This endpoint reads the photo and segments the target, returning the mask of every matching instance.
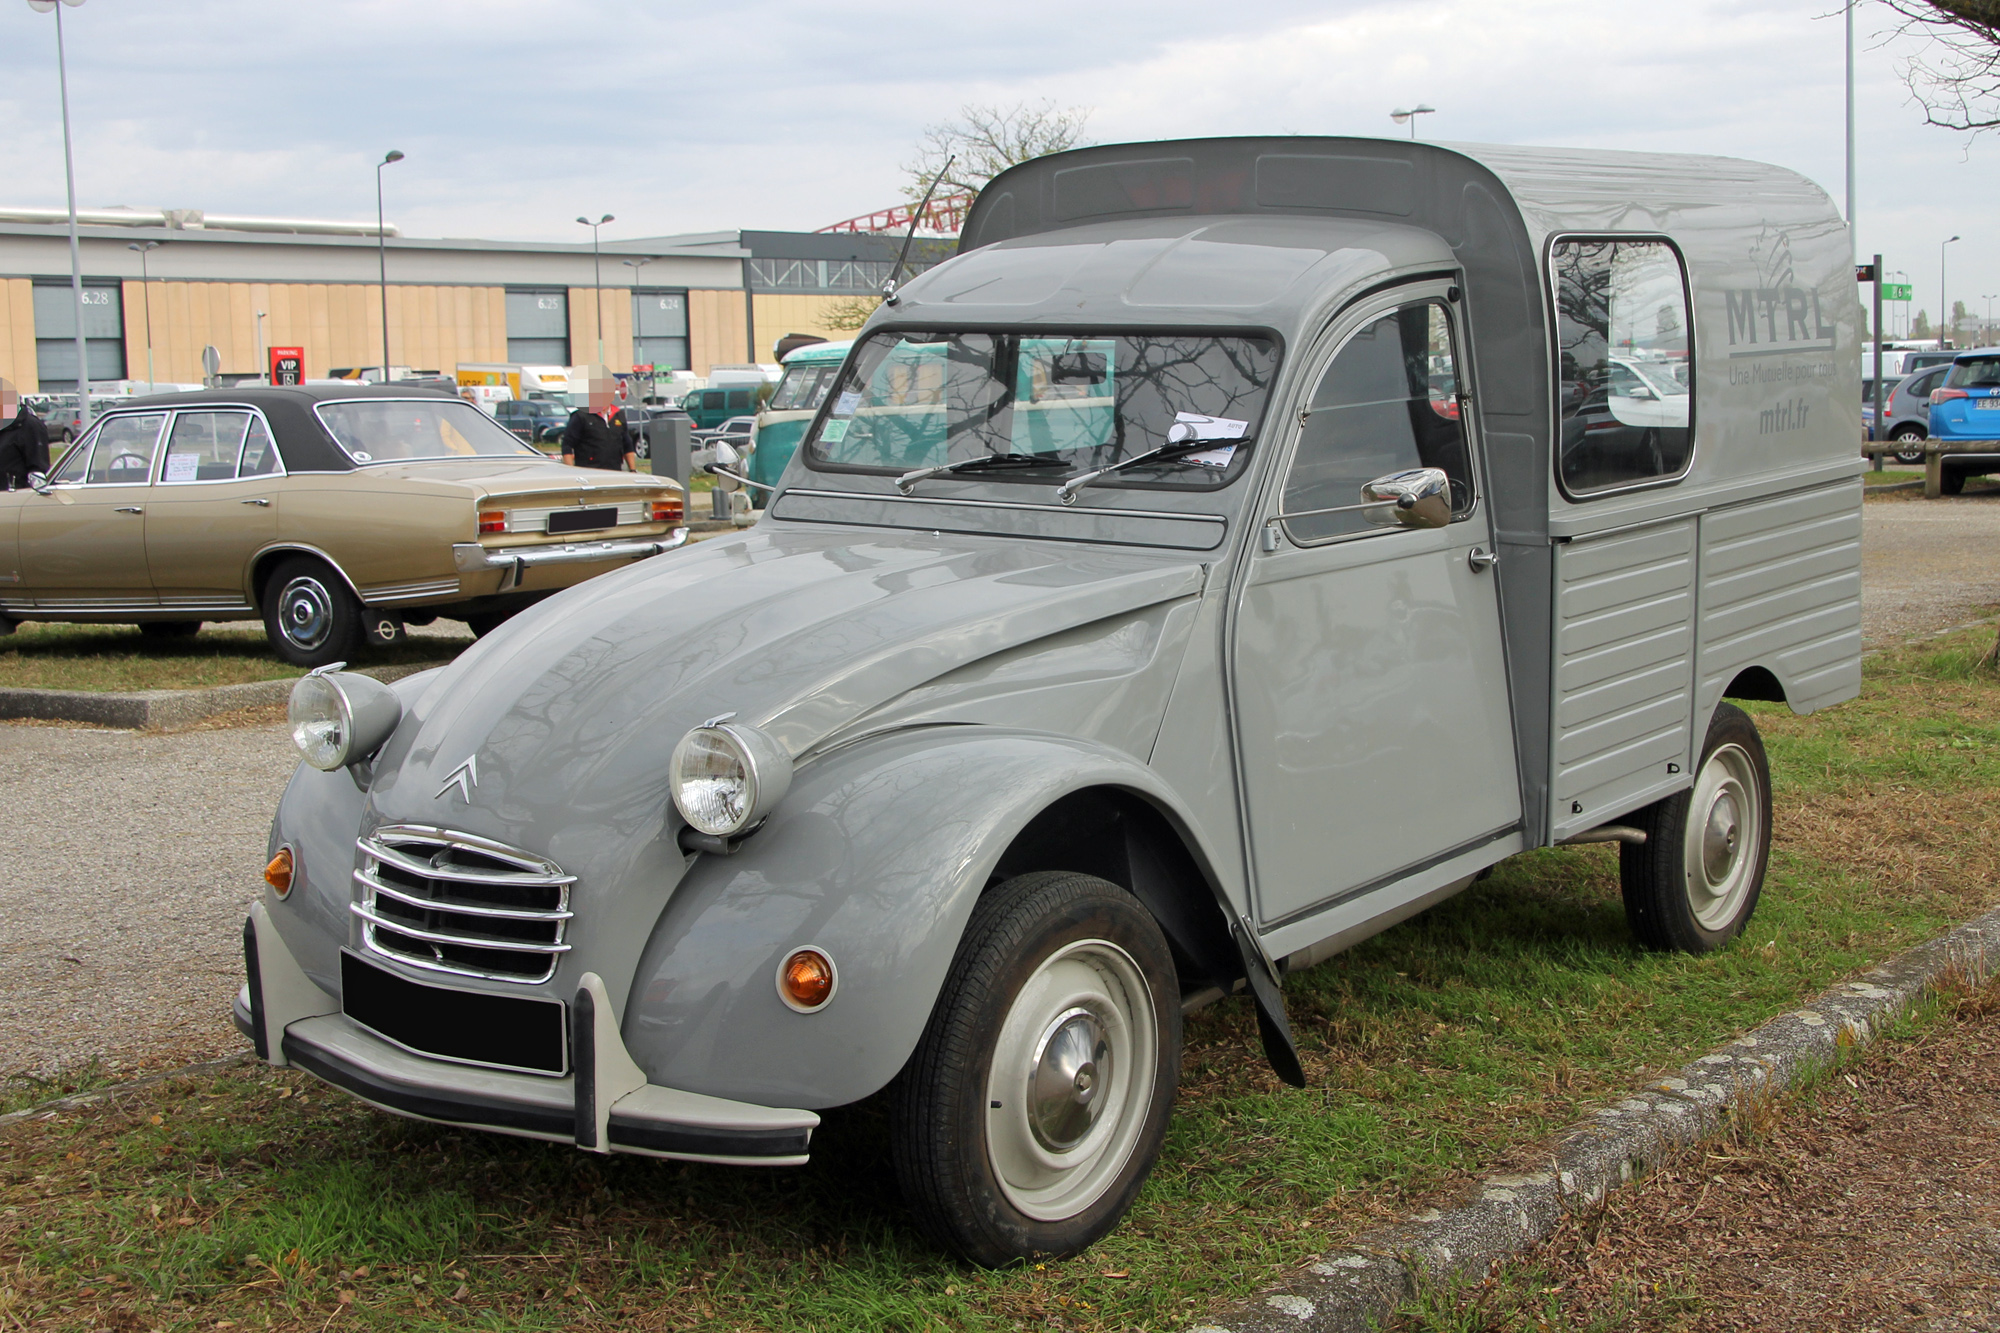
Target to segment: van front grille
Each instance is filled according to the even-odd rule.
[[[425,826],[389,825],[356,842],[364,858],[354,875],[363,893],[350,909],[361,919],[363,943],[370,950],[409,965],[454,974],[521,983],[546,982],[569,944],[563,943],[574,877],[544,858],[473,835]]]

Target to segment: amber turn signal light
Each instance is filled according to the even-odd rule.
[[[507,529],[507,514],[503,511],[481,511],[478,515],[478,532],[483,535],[504,533]]]
[[[817,947],[794,951],[784,962],[779,971],[778,986],[781,997],[789,1007],[802,1012],[815,1012],[831,1000],[836,984],[836,975],[832,959]]]
[[[651,512],[653,522],[679,523],[682,519],[684,512],[683,501],[678,495],[667,499],[652,501]]]
[[[292,850],[288,847],[280,849],[267,865],[264,871],[265,880],[281,898],[287,895],[291,889],[294,871],[294,860]]]

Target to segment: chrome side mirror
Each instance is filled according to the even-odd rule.
[[[1380,525],[1427,529],[1444,527],[1451,521],[1452,511],[1450,480],[1443,470],[1436,468],[1416,468],[1386,475],[1363,485],[1361,492],[1363,502],[1383,506],[1364,510],[1369,521]],[[1394,502],[1392,507],[1382,502]]]
[[[739,451],[724,440],[717,439],[713,447],[714,457],[707,469],[716,479],[717,488],[730,493],[742,485],[741,479],[733,472],[725,469],[735,469],[740,465],[742,457]]]
[[[27,477],[29,485],[37,494],[46,495],[52,493],[53,487],[45,473],[39,472],[30,472]]]

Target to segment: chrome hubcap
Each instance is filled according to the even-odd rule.
[[[1732,927],[1757,877],[1755,849],[1761,844],[1764,812],[1759,801],[1754,762],[1743,748],[1733,744],[1720,747],[1704,762],[1691,793],[1683,857],[1690,908],[1703,930],[1720,931]]]
[[[1087,1010],[1076,1007],[1059,1016],[1044,1033],[1030,1089],[1030,1125],[1036,1139],[1052,1152],[1073,1148],[1093,1127],[1104,1101],[1097,1094],[1110,1073],[1110,1050],[1103,1025]]]
[[[324,642],[330,633],[333,616],[332,601],[325,588],[316,579],[300,578],[287,585],[281,594],[279,622],[286,638],[299,648],[312,649]]]

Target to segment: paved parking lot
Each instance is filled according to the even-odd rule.
[[[270,724],[164,735],[0,723],[0,803],[11,829],[0,848],[0,1075],[47,1074],[96,1059],[118,1067],[175,1065],[240,1048],[227,1008],[240,980],[240,922],[262,864],[270,814],[295,759],[282,727]],[[1985,616],[2000,606],[2000,492],[1940,501],[1885,499],[1869,503],[1864,520],[1864,638],[1871,648]]]

